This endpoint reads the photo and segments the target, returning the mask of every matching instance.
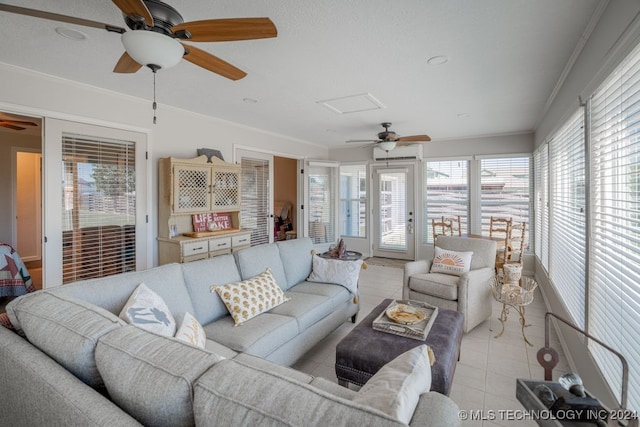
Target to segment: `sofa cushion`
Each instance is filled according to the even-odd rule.
[[[103,381],[96,367],[94,356],[97,341],[103,335],[115,329],[121,328],[126,324],[115,315],[101,308],[77,299],[53,294],[47,291],[40,291],[22,297],[12,302],[12,312],[19,321],[20,327],[29,341],[64,367],[85,383],[93,387],[102,387]]]
[[[192,303],[195,310],[194,315],[199,322],[204,325],[228,315],[227,308],[217,294],[210,293],[210,285],[223,285],[228,283],[237,282],[242,280],[233,255],[229,254],[206,259],[182,264],[182,268],[187,289],[191,298]]]
[[[304,282],[300,283],[289,289],[290,291],[298,293],[305,293],[329,297],[337,306],[352,299],[351,293],[341,286],[333,284],[310,282]]]
[[[441,248],[437,246],[435,248],[435,255],[432,263],[430,272],[435,273],[441,273],[459,276],[466,272],[470,269],[473,252],[469,251],[465,252],[460,252]]]
[[[284,269],[283,263],[280,257],[280,253],[277,244],[268,244],[255,246],[234,252],[241,275],[242,280],[250,278],[262,273],[268,268],[270,268],[277,284],[285,291],[293,284],[288,284]]]
[[[194,382],[210,367],[222,359],[217,355],[186,344],[178,340],[150,333],[133,326],[128,326],[104,335],[98,342],[95,355],[97,367],[104,380],[109,395],[114,402],[145,425],[162,426],[186,426],[194,424],[192,404]]]
[[[458,297],[458,285],[459,277],[447,274],[439,273],[422,273],[414,275],[409,278],[409,288],[414,291],[424,294],[452,301],[456,301]]]
[[[119,315],[121,319],[128,323],[151,332],[166,336],[174,336],[176,329],[176,322],[168,307],[162,298],[150,289],[142,282],[133,292],[125,304]]]
[[[281,375],[303,383],[312,383],[315,378],[311,375],[294,369],[290,367],[280,365],[260,357],[254,356],[244,353],[239,353],[233,360],[255,368],[260,370],[267,371]]]
[[[216,292],[223,301],[234,320],[236,326],[240,325],[250,319],[275,307],[288,301],[289,299],[275,281],[270,269],[268,267],[265,272],[243,281],[219,286],[211,285],[211,292]]]
[[[299,332],[303,332],[334,311],[338,305],[336,301],[324,296],[288,291],[284,294],[292,301],[290,303],[281,305],[271,310],[270,313],[292,317],[296,319]]]
[[[356,425],[399,426],[403,424],[385,414],[376,410],[333,395],[311,385],[303,383],[269,370],[255,367],[233,360],[224,360],[213,366],[199,378],[194,387],[194,413],[196,425],[251,425],[292,426],[315,425],[319,426],[334,425]]]
[[[200,348],[205,348],[206,344],[206,333],[201,325],[194,316],[187,312],[184,316],[176,333],[175,338]]]
[[[283,264],[287,282],[287,289],[303,281],[308,277],[312,269],[312,254],[313,244],[311,239],[307,237],[282,241],[276,243],[279,250],[280,256]]]
[[[73,283],[51,289],[51,293],[78,298],[99,306],[115,314],[119,314],[131,294],[140,283],[144,283],[164,300],[174,317],[180,318],[186,311],[194,313],[194,309],[184,281],[181,264],[174,263],[152,268],[147,270],[131,272]]]
[[[428,347],[424,344],[403,353],[385,365],[370,379],[361,388],[353,400],[380,410],[406,424],[410,422],[419,400],[420,395],[429,391],[431,386],[431,369],[428,352]]]
[[[244,352],[261,357],[265,357],[284,344],[298,335],[298,324],[294,318],[270,313],[264,313],[245,322],[240,327],[235,327],[233,319],[229,316],[204,326],[207,337],[237,352]]]

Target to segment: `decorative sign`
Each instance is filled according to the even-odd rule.
[[[211,213],[193,214],[192,216],[194,232],[213,231],[231,229],[232,225],[231,217],[230,213],[227,212],[223,213]]]

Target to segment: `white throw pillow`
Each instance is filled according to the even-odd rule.
[[[129,298],[119,315],[120,318],[129,323],[142,329],[165,336],[173,337],[176,330],[176,322],[168,307],[162,298],[143,283],[141,283],[134,291]]]
[[[206,339],[206,334],[203,328],[196,318],[186,311],[182,321],[182,322],[176,333],[175,338],[201,348],[205,349]]]
[[[442,273],[460,276],[464,273],[469,271],[470,269],[473,252],[458,252],[441,248],[437,246],[435,248],[435,254],[430,273]]]
[[[370,379],[362,387],[352,401],[360,403],[379,410],[395,418],[405,424],[409,424],[415,411],[421,394],[428,392],[431,387],[431,370],[427,345],[423,344],[400,355],[385,365]]]
[[[357,288],[358,280],[363,261],[361,260],[352,260],[352,261],[333,259],[326,259],[314,254],[313,261],[312,271],[307,280],[313,282],[318,282],[336,284],[340,285],[346,288],[353,294],[357,294]]]

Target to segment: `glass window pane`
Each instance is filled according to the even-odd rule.
[[[340,225],[340,232],[341,236],[350,237],[366,237],[366,230],[367,216],[366,201],[367,195],[366,191],[367,185],[366,164],[360,165],[345,165],[340,167],[340,205],[339,209]]]

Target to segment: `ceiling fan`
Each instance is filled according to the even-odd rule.
[[[378,139],[374,140],[347,140],[346,143],[359,142],[359,143],[366,142],[370,142],[387,152],[398,146],[406,146],[413,142],[427,142],[432,140],[428,135],[416,135],[401,137],[394,132],[389,130],[389,127],[393,124],[389,122],[384,122],[380,124],[385,130],[377,134]]]
[[[269,18],[212,19],[199,21],[185,22],[179,12],[169,5],[159,0],[112,0],[123,13],[125,22],[132,32],[120,27],[95,21],[64,15],[16,6],[0,4],[0,11],[9,12],[62,22],[103,29],[112,32],[122,34],[122,42],[126,51],[120,58],[113,71],[117,73],[135,73],[144,65],[155,71],[162,68],[168,68],[177,64],[182,58],[205,69],[232,80],[238,80],[246,76],[245,72],[218,57],[181,41],[202,42],[237,41],[276,37],[277,29]]]
[[[37,126],[37,124],[33,122],[28,121],[24,121],[5,119],[0,119],[0,127],[3,127],[18,131],[24,130],[27,128],[24,126]]]

